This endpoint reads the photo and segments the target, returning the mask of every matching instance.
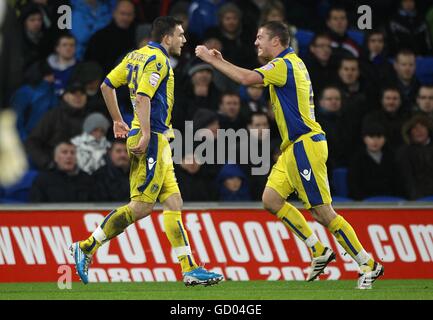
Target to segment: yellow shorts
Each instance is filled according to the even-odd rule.
[[[285,199],[292,193],[296,191],[300,200],[302,200],[306,209],[325,204],[330,204],[332,201],[327,174],[326,162],[328,155],[328,151],[326,139],[324,134],[311,133],[301,136],[295,143],[288,146],[282,153],[273,167],[269,176],[266,186],[270,187],[276,191]]]
[[[180,194],[180,192],[174,172],[172,157],[169,142],[163,134],[152,132],[148,147],[146,154],[137,156],[130,152],[130,148],[136,146],[141,136],[141,132],[139,128],[134,128],[129,131],[127,142],[127,148],[131,163],[130,166],[130,196],[131,200],[144,202],[155,203],[157,199],[162,203],[170,196],[176,193]]]

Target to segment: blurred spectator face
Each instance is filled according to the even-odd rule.
[[[411,54],[398,54],[394,63],[394,68],[399,78],[404,81],[410,81],[413,77],[415,73],[416,67],[416,62],[415,55]]]
[[[418,123],[410,130],[410,134],[411,142],[414,144],[420,145],[424,145],[428,143],[429,137],[429,132],[427,127],[420,123]]]
[[[383,147],[385,143],[385,138],[382,134],[382,136],[365,136],[363,139],[368,151],[372,152],[376,152],[380,151]]]
[[[118,3],[118,4],[115,11],[114,10],[113,16],[115,23],[119,28],[124,29],[128,29],[134,20],[135,16],[135,12],[133,4],[127,1],[122,1]]]
[[[101,84],[101,80],[97,79],[90,82],[85,85],[86,90],[86,94],[89,96],[93,96],[97,94],[100,86]]]
[[[328,37],[320,37],[316,39],[315,43],[310,46],[310,50],[313,55],[321,62],[323,62],[327,63],[329,60],[332,54],[331,41]]]
[[[327,25],[331,30],[340,35],[344,35],[346,32],[348,24],[347,16],[345,11],[343,10],[332,10],[330,14],[329,18],[327,21]]]
[[[428,87],[422,86],[419,90],[417,98],[417,102],[419,109],[426,113],[432,113],[433,111],[433,87]]]
[[[224,31],[230,34],[234,34],[238,31],[240,23],[240,19],[236,12],[231,11],[227,11],[222,17],[221,22],[221,26]]]
[[[129,167],[129,159],[127,151],[126,144],[124,143],[113,143],[109,153],[111,161],[115,167],[119,167],[125,169]]]
[[[388,113],[393,113],[397,112],[401,105],[401,98],[399,92],[394,90],[388,90],[383,93],[383,94],[381,103],[384,110]]]
[[[105,138],[106,132],[103,128],[95,128],[91,133],[90,131],[90,135],[91,135],[98,141],[100,141],[104,136]]]
[[[224,183],[225,188],[232,192],[237,192],[240,188],[242,184],[242,179],[238,177],[232,177],[225,180]]]
[[[340,91],[335,88],[327,88],[326,90],[325,88],[319,103],[320,101],[320,107],[329,112],[338,112],[341,108],[341,96]]]
[[[253,100],[256,101],[260,99],[263,93],[263,87],[255,86],[249,86],[247,89],[248,96]]]
[[[190,174],[194,175],[195,174],[199,171],[201,166],[196,160],[193,154],[188,154],[184,156],[184,161],[182,161],[181,166],[182,168]]]
[[[270,129],[268,119],[265,115],[254,115],[251,120],[251,124],[248,124],[248,129],[250,130],[250,134],[259,140],[263,140],[267,136],[269,132],[266,132],[262,130],[265,129]],[[251,129],[257,129],[252,131],[251,130]]]
[[[209,38],[204,41],[203,45],[205,45],[209,50],[214,49],[219,50],[217,51],[222,51],[222,44],[220,40],[216,38]]]
[[[54,83],[55,79],[53,72],[52,74],[45,75],[43,79],[45,81],[49,83]]]
[[[354,60],[343,60],[340,68],[338,72],[340,78],[344,84],[349,85],[355,84],[358,80],[359,76],[360,75],[358,62]]]
[[[75,38],[64,37],[59,40],[58,46],[57,44],[56,48],[56,52],[62,59],[69,60],[73,59],[75,55]]]
[[[63,100],[69,105],[74,108],[79,109],[84,108],[87,102],[87,95],[83,92],[79,90],[78,91],[70,92],[65,92],[63,96]]]
[[[198,85],[202,85],[209,86],[212,80],[212,72],[208,70],[200,70],[202,71],[198,71],[193,74],[191,79],[192,83],[194,86]]]
[[[39,13],[37,13],[29,15],[25,21],[25,28],[27,32],[35,34],[39,33],[41,31],[43,22],[42,17],[43,16]]]
[[[369,38],[367,43],[368,49],[371,54],[375,56],[381,53],[383,53],[382,52],[384,48],[384,38],[383,34],[379,33],[373,33]]]
[[[285,19],[284,12],[282,12],[277,9],[272,9],[265,18],[266,22],[273,21],[278,21],[283,22]]]
[[[76,158],[76,149],[74,145],[69,144],[65,143],[61,143],[56,147],[54,155],[54,161],[60,171],[69,172],[71,172],[75,170],[77,161]]]
[[[235,95],[224,95],[222,99],[220,106],[220,112],[226,116],[230,119],[233,120],[237,118],[239,114],[241,105],[239,96]]]
[[[402,0],[401,2],[401,6],[403,10],[410,12],[410,11],[414,11],[416,6],[415,0]]]

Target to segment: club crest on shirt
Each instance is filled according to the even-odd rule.
[[[160,75],[158,73],[154,72],[150,75],[149,79],[149,83],[154,87],[156,87],[157,84],[160,78]]]
[[[261,67],[260,69],[267,71],[273,69],[275,66],[273,62],[271,62]]]

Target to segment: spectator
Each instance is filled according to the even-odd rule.
[[[244,116],[248,116],[252,113],[257,112],[267,112],[267,105],[266,94],[262,86],[258,85],[253,85],[249,86],[240,86],[239,90],[239,94],[241,99],[242,104],[241,113]]]
[[[48,171],[40,173],[35,180],[31,188],[29,197],[31,202],[52,203],[75,202],[87,202],[93,200],[94,191],[92,178],[85,173],[79,170],[76,164],[76,153],[75,146],[68,142],[59,142],[54,149],[54,159],[55,167]]]
[[[269,125],[269,121],[267,115],[261,112],[256,112],[252,113],[249,119],[247,127],[249,132],[249,140],[250,138],[249,146],[253,145],[252,144],[251,139],[255,140],[257,146],[257,150],[264,151],[263,144],[266,143],[270,143],[269,138],[269,131],[264,131],[270,129]],[[252,162],[250,157],[249,162],[245,169],[247,170],[246,175],[249,176],[249,180],[250,192],[252,200],[256,201],[260,201],[267,181],[267,174],[259,175],[252,175],[252,169],[255,167],[262,167],[264,163],[257,164]],[[261,154],[263,161],[269,161],[271,154],[265,155],[266,154]],[[270,161],[269,164],[269,169],[270,167]]]
[[[369,83],[361,76],[358,59],[347,57],[341,60],[339,69],[338,70],[338,80],[339,86],[343,94],[343,105],[342,110],[345,121],[343,131],[347,133],[343,138],[345,141],[344,146],[345,150],[350,156],[361,144],[361,140],[362,118],[367,114],[369,110],[374,109],[374,102],[371,101],[375,94]]]
[[[326,134],[326,138],[328,145],[328,153],[327,167],[330,174],[335,168],[349,165],[348,164],[344,146],[346,133],[343,131],[345,127],[345,120],[342,111],[342,97],[341,92],[337,86],[327,86],[320,92],[318,108],[316,108],[316,118],[319,123]],[[328,177],[332,177],[331,173]]]
[[[249,189],[245,175],[239,166],[235,164],[225,164],[222,168],[218,175],[217,181],[218,185],[219,195],[219,201],[250,201],[251,197],[249,193]]]
[[[428,119],[418,114],[405,124],[403,128],[403,134],[406,144],[401,149],[397,155],[397,161],[399,169],[403,177],[403,185],[405,189],[405,194],[411,201],[426,196],[431,196],[433,193],[433,142],[432,144],[433,129]]]
[[[182,192],[182,197],[184,201],[212,201],[217,200],[216,195],[216,190],[213,186],[212,180],[210,180],[204,166],[196,160],[193,154],[186,154],[181,163],[175,165],[175,173],[180,189]]]
[[[43,18],[39,8],[35,5],[31,4],[23,9],[20,19],[23,27],[22,46],[21,52],[24,54],[24,70],[37,61],[45,58],[51,48],[50,40],[43,26]]]
[[[397,54],[393,65],[394,71],[388,78],[387,82],[391,85],[397,87],[402,94],[403,100],[403,109],[406,111],[410,111],[411,107],[415,102],[417,93],[420,86],[419,82],[415,75],[416,67],[416,57],[412,50],[402,49]]]
[[[92,176],[95,180],[97,192],[96,193],[96,201],[101,202],[123,202],[128,200],[130,195],[129,176],[129,165],[130,163],[127,151],[125,140],[115,140],[108,152],[107,163],[96,171]],[[189,189],[193,189],[190,185]]]
[[[30,133],[44,115],[48,111],[57,106],[57,96],[55,95],[54,82],[54,76],[53,71],[46,62],[40,61],[34,64],[26,71],[25,84],[18,89],[11,98],[11,105],[17,115],[17,124],[20,137],[22,141],[25,141]]]
[[[402,100],[401,95],[398,89],[394,87],[383,88],[381,102],[381,110],[375,110],[366,115],[363,121],[364,125],[371,123],[377,123],[384,127],[387,144],[391,149],[395,150],[402,145],[403,141],[401,133],[402,127],[408,116],[401,107]]]
[[[55,46],[55,52],[48,57],[47,61],[51,68],[53,69],[54,73],[55,82],[54,83],[57,96],[62,96],[64,90],[68,83],[75,66],[76,66],[75,51],[76,42],[74,37],[69,34],[64,34],[59,37]]]
[[[80,62],[84,56],[88,42],[92,36],[94,34],[99,30],[107,26],[110,22],[112,18],[112,12],[117,0],[70,0],[72,7],[72,33],[77,40],[76,57]]]
[[[418,92],[417,99],[417,103],[415,107],[415,112],[419,113],[423,115],[429,119],[433,124],[433,85],[422,85],[419,90]]]
[[[382,82],[386,78],[388,74],[392,73],[392,66],[388,59],[387,53],[387,49],[385,45],[385,33],[378,29],[371,31],[367,33],[365,40],[365,47],[362,56],[362,60],[369,68],[373,70],[374,77],[376,81]]]
[[[227,129],[231,128],[232,129],[237,130],[241,128],[246,128],[246,123],[240,112],[241,106],[241,102],[239,94],[235,92],[226,92],[221,95],[219,107],[219,114],[218,112],[220,127],[223,129]]]
[[[242,33],[241,25],[242,13],[236,5],[232,3],[225,3],[220,9],[218,13],[219,23],[218,28],[209,29],[206,35],[207,37],[214,36],[220,40],[222,44],[222,53],[226,60],[242,67],[251,69],[258,66],[257,65],[256,51],[252,43],[244,33]]]
[[[94,112],[102,113],[106,118],[110,119],[110,116],[105,104],[101,91],[99,89],[104,77],[103,71],[101,67],[98,63],[90,61],[91,62],[82,62],[77,64],[71,77],[71,82],[73,83],[77,82],[83,84],[85,88],[87,96],[87,109],[89,113]]]
[[[292,47],[297,54],[299,49],[297,40],[295,36],[297,31],[296,27],[288,23],[285,14],[285,7],[281,1],[277,0],[270,0],[272,1],[267,1],[262,10],[260,22],[260,25],[269,21],[279,21],[285,23],[288,27],[290,34],[290,47]]]
[[[332,40],[331,45],[333,49],[335,55],[339,58],[348,54],[349,54],[357,58],[360,56],[360,50],[358,46],[355,41],[350,38],[347,33],[348,27],[348,21],[347,14],[346,10],[342,7],[334,7],[329,10],[326,21],[327,28]]]
[[[47,169],[51,164],[51,156],[56,145],[62,141],[68,141],[73,137],[81,133],[84,120],[87,114],[86,105],[87,101],[87,97],[85,93],[85,89],[80,83],[73,83],[68,86],[59,105],[45,114],[37,125],[31,132],[26,142],[27,151],[34,165],[39,169]]]
[[[318,33],[313,38],[309,46],[309,53],[304,60],[308,70],[313,87],[314,92],[320,92],[323,88],[336,80],[336,66],[333,60],[332,55],[331,39],[329,35],[325,33]]]
[[[218,20],[217,15],[218,9],[227,1],[223,0],[217,0],[213,1],[207,0],[193,0],[189,8],[189,26],[188,31],[190,32],[200,39],[203,39],[204,34],[209,28],[214,27],[218,25]]]
[[[385,129],[380,124],[374,123],[366,123],[363,128],[363,140],[365,145],[352,157],[348,171],[348,179],[349,197],[358,200],[362,200],[368,197],[377,196],[395,196],[399,195],[397,188],[399,184],[397,177],[397,173],[396,164],[394,160],[394,153],[386,147]]]
[[[184,121],[191,120],[196,112],[200,109],[204,108],[216,111],[218,107],[218,101],[220,93],[213,83],[213,70],[212,66],[197,59],[193,61],[188,71],[189,81],[184,84],[177,93],[178,100],[173,110],[173,126],[182,131],[184,130]]]
[[[117,64],[120,58],[130,51],[135,48],[135,30],[136,28],[134,23],[135,13],[133,3],[129,0],[120,0],[117,5],[113,13],[113,19],[109,25],[96,32],[90,39],[88,43],[85,55],[85,60],[90,61],[97,61],[103,69],[104,74],[108,74]]]
[[[87,116],[83,124],[83,132],[82,134],[71,139],[71,143],[76,146],[77,156],[77,164],[80,169],[86,173],[91,174],[105,164],[105,156],[111,144],[107,141],[106,134],[110,125],[109,121],[100,113],[92,113]]]
[[[391,49],[391,53],[396,53],[400,49],[409,49],[413,50],[415,54],[420,55],[428,54],[432,50],[431,41],[424,15],[417,12],[415,0],[400,0],[400,6],[398,10],[391,18],[389,24],[389,28]]]

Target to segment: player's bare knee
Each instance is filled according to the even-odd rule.
[[[265,190],[262,196],[262,201],[264,209],[268,211],[273,214],[276,214],[279,210],[284,204],[284,200],[280,197],[275,195],[272,191],[265,189]]]
[[[183,200],[180,194],[173,194],[173,195],[166,199],[163,203],[163,207],[164,211],[181,211],[183,206]]]
[[[325,227],[329,225],[330,223],[337,215],[336,213],[330,204],[324,204],[326,205],[319,206],[311,209],[312,216],[313,216],[315,220]]]
[[[134,215],[135,222],[146,217],[151,214],[153,207],[153,205],[149,203],[135,201],[131,201],[128,205],[131,209]]]

